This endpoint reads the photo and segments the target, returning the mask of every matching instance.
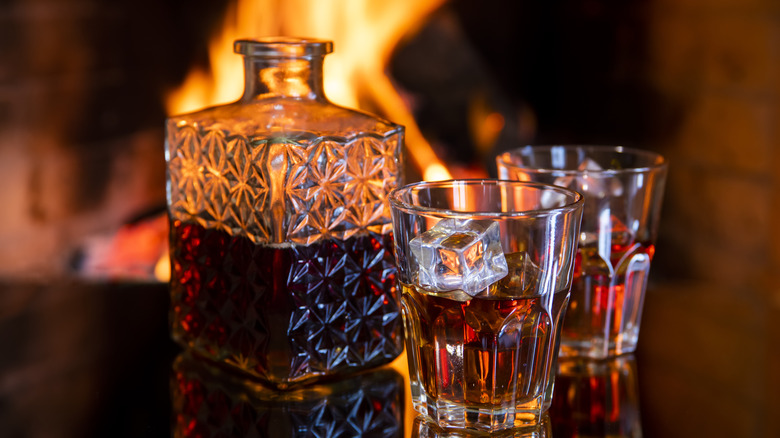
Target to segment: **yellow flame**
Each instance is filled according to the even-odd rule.
[[[311,37],[332,40],[334,44],[334,52],[327,57],[324,68],[325,91],[331,101],[347,107],[362,108],[361,100],[382,111],[387,118],[406,127],[407,155],[421,172],[424,179],[449,179],[450,174],[421,133],[408,109],[385,73],[392,51],[404,35],[421,24],[425,17],[447,0],[257,0],[241,0],[230,5],[220,32],[211,39],[209,46],[211,74],[196,70],[191,72],[180,87],[168,95],[168,114],[178,114],[237,100],[241,95],[244,83],[242,59],[231,50],[234,39],[275,35]]]
[[[435,163],[430,165],[424,170],[423,179],[427,181],[433,181],[446,180],[451,178],[450,174],[446,167],[439,163]]]

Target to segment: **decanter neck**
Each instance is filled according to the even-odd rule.
[[[323,87],[323,64],[324,56],[332,51],[332,43],[327,41],[293,38],[270,38],[254,40],[237,40],[234,45],[234,52],[244,55],[245,75],[245,87],[242,101],[248,101],[269,98],[291,98],[305,100],[326,100]]]

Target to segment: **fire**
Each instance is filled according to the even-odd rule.
[[[451,174],[425,139],[402,98],[385,73],[393,49],[407,32],[422,24],[425,17],[442,5],[446,0],[240,0],[231,3],[220,31],[209,41],[210,71],[195,69],[190,72],[181,86],[167,95],[167,110],[170,115],[190,112],[202,108],[236,101],[242,95],[244,83],[242,58],[233,53],[233,41],[240,38],[268,36],[304,36],[334,41],[334,52],[327,57],[324,66],[325,91],[330,100],[339,105],[373,112],[378,110],[385,117],[406,127],[406,156],[421,173],[424,180],[442,180],[451,178]],[[155,268],[155,277],[166,282],[171,274],[166,253]]]
[[[287,0],[283,2],[272,0],[241,0],[231,5],[221,30],[209,43],[210,72],[196,70],[190,73],[181,87],[170,94],[167,109],[169,114],[178,114],[237,100],[241,95],[244,82],[241,58],[232,52],[232,43],[237,38],[275,35],[316,37],[333,41],[335,49],[325,62],[325,91],[331,101],[340,105],[368,110],[377,109],[387,118],[406,127],[407,156],[427,180],[447,179],[451,176],[420,131],[408,109],[385,72],[392,51],[405,33],[421,24],[423,19],[447,0]]]

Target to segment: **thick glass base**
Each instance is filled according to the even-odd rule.
[[[544,416],[543,397],[536,398],[531,401],[514,405],[508,404],[501,406],[467,406],[429,397],[424,393],[415,391],[413,387],[412,395],[414,409],[439,427],[447,430],[452,429],[463,429],[476,432],[490,433],[519,428],[534,428],[540,425]]]
[[[579,339],[563,338],[560,343],[559,358],[579,358],[604,359],[635,352],[637,344],[637,336],[633,335],[631,336],[619,336],[608,341],[599,338],[589,339]]]
[[[504,430],[499,432],[482,432],[464,429],[442,428],[425,416],[420,416],[416,417],[412,426],[412,438],[468,438],[478,436],[483,436],[507,438],[548,438],[553,437],[550,417],[546,412],[538,425]]]

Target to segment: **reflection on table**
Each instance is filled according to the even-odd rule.
[[[577,437],[642,437],[642,431],[639,407],[639,398],[636,363],[633,355],[625,355],[604,360],[568,359],[560,361],[556,378],[552,406],[549,413],[552,421],[553,434],[556,438]]]
[[[332,437],[369,436],[373,437],[464,438],[479,435],[474,432],[444,429],[410,409],[407,397],[408,375],[400,359],[393,365],[332,382],[307,386],[291,391],[277,391],[184,351],[172,364],[171,385],[172,427],[174,437],[249,437],[258,436],[291,437],[303,436]],[[606,360],[563,360],[559,365],[552,407],[540,426],[506,431],[492,436],[519,438],[612,437],[642,437],[636,363],[632,354]]]
[[[173,437],[295,437],[299,436],[326,437],[346,437],[361,436],[383,438],[403,438],[404,400],[405,379],[395,370],[388,367],[362,373],[354,377],[328,383],[303,387],[295,390],[282,392],[265,387],[252,380],[228,372],[215,365],[182,352],[174,362],[171,385]]]
[[[200,410],[178,423],[183,406],[170,386],[179,348],[171,342],[168,315],[169,306],[167,286],[160,284],[58,282],[51,284],[0,284],[0,436],[13,437],[91,438],[170,437],[172,428],[203,424],[209,434],[217,415],[260,418],[250,410],[271,403],[245,392],[238,398],[229,399],[229,384],[222,382],[224,396],[230,407],[206,417]],[[555,437],[614,436],[675,437],[780,437],[780,379],[777,372],[780,366],[780,310],[765,303],[740,301],[714,288],[687,284],[669,285],[649,291],[635,365],[631,355],[612,361],[571,365],[562,362],[550,416],[550,430]],[[399,436],[448,436],[416,420],[408,388],[406,358],[403,354],[390,365],[398,375],[387,383],[379,383],[367,374],[370,385],[350,381],[329,383],[333,393],[322,406],[308,401],[282,409],[281,404],[272,404],[274,414],[263,418],[287,424],[273,437],[295,436],[294,426],[306,431],[377,430],[374,415],[368,423],[328,423],[328,418],[347,418],[352,414],[342,384],[361,394],[356,400],[374,400],[370,387],[384,388],[379,404],[393,420],[386,420],[386,430]],[[252,436],[245,423],[236,423],[220,436]],[[292,414],[318,406],[318,415]],[[377,412],[363,401],[358,410]],[[322,424],[335,424],[343,429],[318,428]],[[329,408],[341,405],[340,411],[330,412]]]

